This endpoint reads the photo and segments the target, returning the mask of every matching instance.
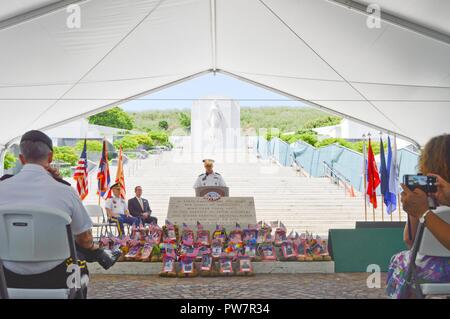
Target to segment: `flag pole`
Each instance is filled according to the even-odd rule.
[[[364,134],[362,135],[363,139],[363,178],[364,192],[363,196],[365,212],[365,220],[367,223],[368,219],[367,202],[366,198],[367,190],[367,182],[366,177],[367,179],[367,174],[366,169],[367,171],[366,162],[366,143],[365,139],[366,135]]]
[[[384,221],[384,195],[382,192],[381,197],[381,217],[383,223]],[[380,140],[382,140],[382,133],[380,130]],[[380,142],[380,147],[382,146]],[[383,147],[384,149],[384,145],[383,143]]]
[[[101,206],[101,193],[100,186],[98,180],[98,176],[99,168],[97,168],[97,180],[98,196],[98,206]],[[103,146],[102,148],[102,153],[103,151]],[[103,142],[102,144],[104,145]],[[103,157],[103,154],[102,155]],[[101,159],[100,160],[101,162]]]
[[[373,204],[372,204],[373,220],[374,223],[376,220],[375,208]],[[370,131],[367,135],[369,140],[369,144],[370,142],[371,132],[370,134]],[[375,193],[375,199],[376,197],[376,190],[377,189],[373,190]]]
[[[394,164],[396,169],[394,171],[399,174],[398,158],[397,141],[397,137],[396,133],[393,134],[394,140],[394,148],[395,158],[396,160]],[[401,207],[400,196],[400,192],[397,192],[398,211],[399,215],[399,219],[400,223],[402,221],[401,214]]]

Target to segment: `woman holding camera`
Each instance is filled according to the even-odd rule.
[[[404,232],[404,240],[407,246],[411,249],[416,235],[419,223],[422,221],[427,228],[443,246],[450,250],[450,225],[440,218],[436,212],[440,214],[450,214],[450,134],[446,134],[432,138],[427,144],[421,154],[419,165],[419,169],[422,174],[436,177],[437,181],[437,192],[434,194],[427,194],[418,188],[412,191],[402,183],[403,192],[401,194],[401,199],[405,212],[409,215],[410,226],[406,225]],[[389,268],[387,280],[387,292],[390,297],[396,298],[407,297],[410,292],[403,289],[406,284],[405,277],[411,258],[411,251],[407,250],[393,256]],[[425,282],[450,282],[450,258],[444,258],[429,256],[418,256],[416,263],[416,273],[419,280]],[[433,211],[429,209],[428,196],[433,196],[438,206],[437,210]]]

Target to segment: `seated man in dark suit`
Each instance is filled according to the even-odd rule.
[[[135,189],[136,196],[128,201],[128,209],[131,215],[135,217],[140,218],[143,224],[157,224],[158,222],[156,217],[151,216],[152,211],[147,200],[141,197],[142,195],[142,187],[138,185]]]

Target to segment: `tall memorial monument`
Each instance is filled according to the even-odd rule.
[[[225,152],[231,152],[241,148],[240,133],[240,107],[237,101],[224,97],[212,97],[210,96],[194,102],[191,111],[191,151],[199,158],[218,158]]]

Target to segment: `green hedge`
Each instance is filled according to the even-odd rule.
[[[80,154],[77,154],[77,153],[73,147],[66,146],[63,146],[59,147],[54,147],[54,152],[53,159],[57,161],[59,161],[70,164],[71,166],[75,166],[77,164],[79,157]]]
[[[86,144],[87,144],[87,151],[90,152],[102,152],[103,147],[103,143],[101,141],[93,140],[88,140]],[[76,152],[81,154],[82,151],[84,146],[84,140],[81,140],[76,143],[75,150]]]
[[[162,131],[151,131],[148,133],[150,137],[155,143],[155,145],[168,145],[169,143],[169,136],[166,132]]]
[[[315,146],[318,142],[317,132],[310,130],[301,130],[294,134],[288,135],[284,134],[280,135],[280,139],[290,144],[294,143],[300,140],[305,142],[313,146]]]
[[[265,139],[270,140],[275,137],[277,137],[289,144],[294,143],[298,141],[302,141],[313,146],[317,148],[324,147],[333,144],[338,144],[342,146],[355,151],[359,153],[363,153],[363,141],[351,142],[346,140],[342,138],[327,138],[320,141],[318,140],[317,133],[314,131],[306,129],[307,130],[301,130],[294,134],[276,134],[272,135],[270,131],[266,134]],[[371,142],[374,154],[376,155],[380,153],[380,143],[376,141]],[[387,143],[385,143],[384,148],[387,149]],[[366,148],[368,144],[366,141]]]
[[[114,142],[114,146],[118,151],[121,146],[123,151],[130,151],[135,150],[138,148],[139,144],[135,136],[131,135],[125,135],[123,138]]]
[[[311,120],[305,123],[304,128],[309,129],[323,127],[337,125],[341,123],[342,118],[335,116],[324,116],[326,117],[322,117],[312,120]]]

